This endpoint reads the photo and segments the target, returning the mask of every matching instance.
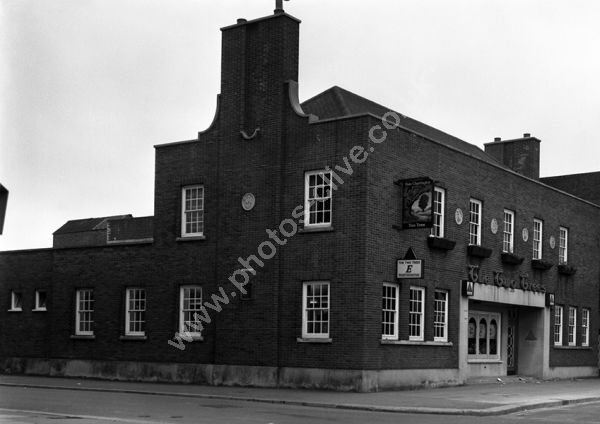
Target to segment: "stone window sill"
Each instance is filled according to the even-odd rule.
[[[473,358],[474,359],[469,359],[468,358],[467,363],[478,364],[502,364],[503,362],[502,360],[498,359],[482,359],[484,358],[479,359]]]
[[[119,337],[120,340],[133,341],[143,341],[147,340],[147,336],[141,336],[127,335],[123,335]]]
[[[206,240],[206,238],[204,235],[201,235],[197,236],[191,236],[181,237],[177,237],[176,240],[178,242],[195,241]]]
[[[332,343],[332,339],[330,338],[303,338],[299,337],[295,340],[299,343],[312,343],[323,344]]]
[[[323,227],[306,227],[300,228],[298,229],[298,233],[302,234],[309,233],[330,232],[334,231],[334,228],[331,226],[325,226]]]
[[[89,340],[93,340],[97,337],[94,335],[70,335],[70,339]]]
[[[192,335],[191,338],[190,342],[202,342],[204,341],[204,337],[201,335]],[[178,333],[181,338],[182,341],[188,342],[189,338],[190,337],[185,337],[180,333]]]
[[[22,312],[22,309],[9,309],[8,312]]]
[[[47,312],[47,309],[45,308],[39,308],[35,309],[32,309],[32,312]]]
[[[383,345],[398,345],[421,346],[453,346],[452,342],[427,341],[419,341],[401,340],[383,339],[379,342]]]
[[[593,349],[589,346],[552,346],[556,349],[563,350],[591,350]]]

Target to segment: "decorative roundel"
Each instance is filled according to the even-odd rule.
[[[529,235],[528,228],[524,227],[522,231],[522,238],[524,242],[527,242],[529,238]]]
[[[498,232],[498,222],[496,218],[493,218],[491,221],[491,231],[494,235],[495,234]]]
[[[255,196],[251,193],[247,193],[243,195],[242,200],[242,206],[245,211],[249,211],[254,208],[255,204]]]
[[[556,245],[556,240],[554,236],[551,236],[549,241],[551,249],[554,249]]]
[[[455,220],[457,225],[461,225],[463,222],[463,211],[459,208],[457,208],[455,212]]]

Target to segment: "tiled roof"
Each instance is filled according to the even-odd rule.
[[[111,219],[119,219],[130,218],[133,216],[129,214],[127,215],[123,215],[104,217],[73,220],[68,221],[62,226],[53,233],[54,235],[61,234],[74,233],[97,230],[106,229],[106,222]]]
[[[108,233],[107,237],[108,243],[124,241],[130,241],[144,239],[151,239],[153,236],[153,216],[149,216],[145,217],[141,217],[122,219],[111,219],[108,223]]]
[[[337,86],[335,86],[302,103],[302,108],[305,113],[316,115],[320,120],[343,117],[360,114],[370,113],[380,117],[392,110],[372,101]],[[476,157],[487,162],[500,164],[478,147],[404,115],[398,113],[401,119],[400,125],[439,143],[453,148]]]

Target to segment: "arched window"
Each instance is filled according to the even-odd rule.
[[[479,322],[478,335],[478,353],[482,355],[488,354],[487,353],[487,325],[486,321],[483,317]]]
[[[476,354],[476,342],[477,326],[476,321],[473,317],[469,320],[468,329],[468,354]]]
[[[498,332],[497,323],[495,319],[490,320],[489,337],[489,354],[492,355],[497,355],[498,351]]]
[[[474,361],[483,360],[497,361],[501,360],[500,353],[502,351],[500,343],[501,341],[501,314],[496,312],[470,311],[469,316],[467,336],[467,347],[469,359]]]

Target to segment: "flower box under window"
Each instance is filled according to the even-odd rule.
[[[550,263],[552,262],[541,259],[532,259],[531,264],[532,268],[540,270],[547,270],[553,267],[553,263]]]
[[[484,258],[488,258],[490,257],[492,253],[492,249],[477,245],[469,245],[467,248],[467,252],[469,256]]]
[[[504,252],[501,255],[501,259],[503,263],[511,265],[518,265],[522,263],[524,259],[525,258],[516,255],[512,253]]]
[[[573,266],[565,264],[561,264],[559,265],[558,266],[558,271],[560,274],[567,275],[567,276],[574,275],[576,272],[576,268]]]
[[[451,250],[455,248],[456,242],[452,240],[440,237],[434,237],[430,236],[427,240],[428,246],[433,249],[446,250]]]

